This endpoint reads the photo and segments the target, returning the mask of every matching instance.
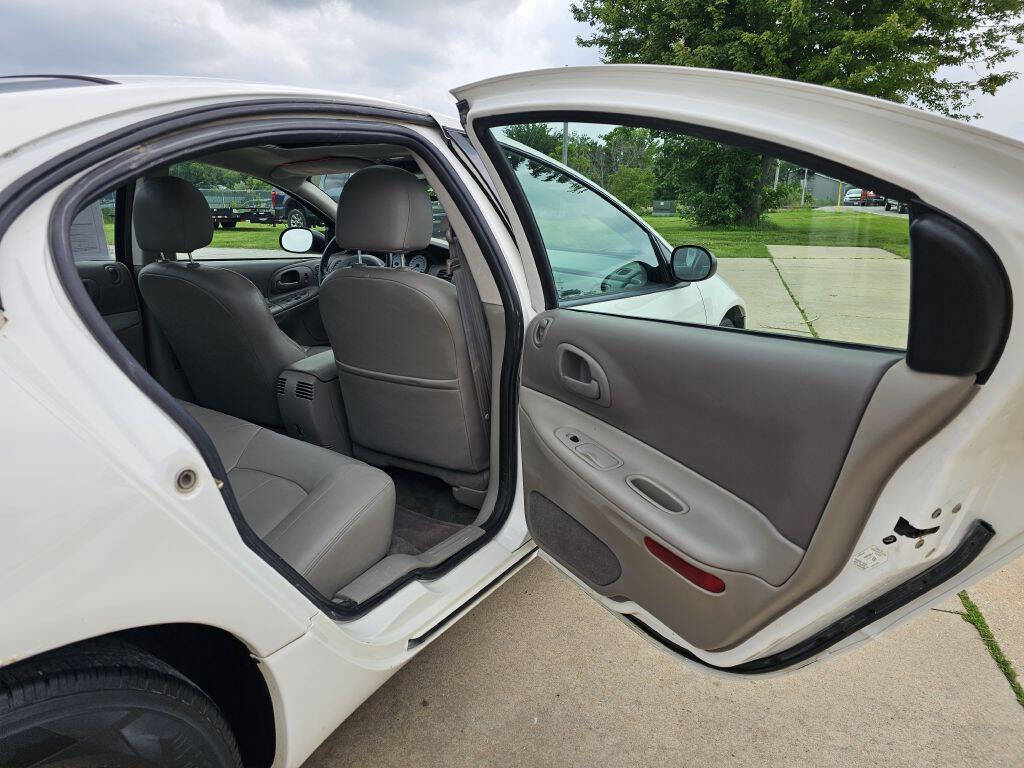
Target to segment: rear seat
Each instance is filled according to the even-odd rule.
[[[338,590],[386,555],[390,546],[395,506],[395,486],[387,474],[358,460],[274,432],[225,414],[183,402],[184,406],[208,432],[217,450],[243,515],[255,533],[324,595],[331,598]]]

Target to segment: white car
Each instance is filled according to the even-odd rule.
[[[962,123],[854,94],[756,76],[655,66],[605,66],[524,72],[453,89],[461,121],[378,100],[295,88],[171,78],[26,77],[0,80],[5,129],[0,136],[0,488],[0,764],[26,765],[295,766],[393,673],[538,553],[632,629],[694,669],[735,677],[773,674],[820,661],[876,636],[1019,555],[1024,540],[1018,500],[1024,475],[1024,339],[1012,294],[1024,281],[1024,218],[1016,209],[1024,145]],[[912,265],[910,332],[906,351],[738,329],[743,303],[714,272],[715,260],[699,241],[673,250],[625,207],[571,170],[507,140],[505,125],[566,120],[672,129],[823,167],[910,205]],[[185,161],[250,175],[289,193],[337,224],[326,232],[285,229],[280,249],[251,254],[211,249],[210,207],[180,165]],[[434,240],[428,185],[450,220],[450,238]],[[336,202],[310,178],[351,172]],[[112,219],[93,202],[115,193]]]

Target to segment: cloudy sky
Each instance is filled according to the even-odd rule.
[[[108,74],[181,74],[297,84],[373,95],[454,114],[449,88],[488,76],[533,68],[598,63],[598,53],[575,45],[575,38],[589,29],[571,19],[568,0],[223,0],[102,0],[0,0],[0,73],[53,72]],[[1018,82],[1002,90],[996,97],[980,97],[975,106],[984,116],[980,125],[1024,139],[1024,83]],[[1011,66],[1024,71],[1024,53]]]

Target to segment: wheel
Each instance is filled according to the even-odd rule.
[[[736,327],[732,319],[726,316],[720,323],[720,327],[734,328]]]
[[[169,665],[127,643],[90,641],[0,669],[0,764],[6,768],[50,767],[61,768],[241,768],[241,758],[233,735],[218,707],[207,695]]]
[[[289,227],[303,227],[307,226],[307,221],[305,213],[301,209],[295,208],[288,212],[287,217],[287,222]]]
[[[226,229],[232,229],[236,227],[237,222],[233,221],[221,221],[221,226]]]
[[[884,209],[887,212],[891,211],[892,207],[892,203],[887,201],[885,204]]]

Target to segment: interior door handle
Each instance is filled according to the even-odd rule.
[[[562,380],[565,387],[576,394],[589,399],[598,399],[600,396],[600,386],[598,382],[592,379],[586,382],[576,380],[563,374]]]
[[[600,405],[607,407],[610,403],[610,390],[607,376],[598,362],[590,355],[571,344],[563,343],[557,347],[557,374],[562,385],[575,395],[591,400],[595,400]]]

